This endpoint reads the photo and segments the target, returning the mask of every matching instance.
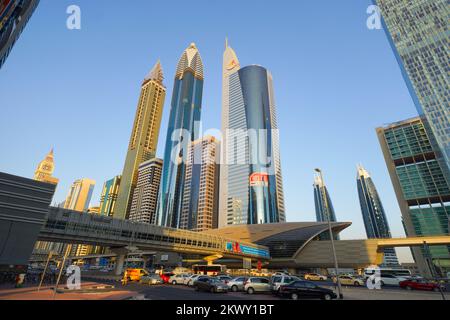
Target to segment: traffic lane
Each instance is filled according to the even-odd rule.
[[[179,285],[157,285],[155,286],[143,285],[136,283],[131,283],[123,287],[129,290],[139,292],[140,295],[144,295],[146,299],[153,300],[185,300],[189,301],[202,300],[255,300],[262,301],[279,300],[280,298],[275,296],[270,293],[265,293],[249,295],[249,294],[242,292],[216,293],[212,293],[200,291],[198,292],[191,287]],[[120,285],[115,289],[121,289]]]

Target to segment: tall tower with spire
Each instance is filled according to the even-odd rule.
[[[54,171],[54,152],[53,148],[52,148],[45,158],[45,159],[40,162],[35,172],[34,176],[34,180],[35,180],[52,184],[57,185],[59,181],[60,180],[52,176]]]
[[[136,186],[138,174],[138,169],[140,164],[155,157],[159,134],[163,108],[166,93],[166,89],[163,83],[163,70],[159,60],[150,72],[145,78],[141,87],[141,92],[138,104],[133,127],[118,194],[115,211],[115,218],[123,219],[127,219],[130,211],[133,193]]]
[[[328,222],[328,217],[331,222],[336,222],[337,220],[333,205],[331,199],[328,189],[325,184],[320,175],[317,174],[314,179],[314,197],[316,216],[317,222]],[[325,240],[329,240],[329,234],[327,233],[320,239]],[[339,241],[339,236],[335,235],[335,239]]]
[[[375,239],[392,238],[390,229],[382,203],[376,188],[369,173],[362,165],[358,165],[357,170],[357,186],[360,202],[362,215],[368,239]],[[384,265],[398,265],[398,260],[394,248],[385,248],[385,254]]]
[[[259,224],[285,222],[285,213],[276,107],[273,86],[273,79],[271,73],[262,66],[254,65],[242,67],[235,53],[226,40],[223,62],[222,131],[222,146],[223,150],[221,162],[219,220],[219,227],[240,224]]]
[[[182,210],[183,189],[186,171],[186,163],[189,147],[191,143],[199,138],[199,131],[202,103],[204,75],[203,70],[203,63],[199,52],[195,44],[191,43],[187,49],[185,49],[178,63],[175,76],[170,115],[166,139],[163,167],[157,214],[157,224],[163,226],[179,228]]]

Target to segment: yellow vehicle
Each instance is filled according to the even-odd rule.
[[[305,280],[314,281],[325,281],[327,280],[327,276],[322,275],[315,273],[307,273],[309,274],[305,274],[304,278]]]
[[[350,275],[340,275],[339,278],[340,282],[342,285],[353,286],[363,286],[365,285],[364,281],[360,278],[355,277]],[[337,284],[337,280],[335,276],[333,278],[333,282]]]
[[[147,270],[143,269],[126,269],[125,274],[126,272],[127,277],[127,281],[134,281],[139,282],[143,276],[148,276],[149,274],[149,272]]]

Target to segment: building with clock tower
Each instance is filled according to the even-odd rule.
[[[56,178],[52,176],[52,175],[54,171],[54,153],[53,148],[47,155],[44,160],[40,162],[35,172],[34,176],[34,180],[52,184],[57,185],[59,181],[60,180]]]

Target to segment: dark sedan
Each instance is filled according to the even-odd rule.
[[[336,294],[333,290],[317,286],[316,284],[311,282],[305,281],[295,281],[287,285],[281,286],[280,289],[279,294],[284,297],[288,297],[293,300],[297,300],[301,298],[308,299],[315,299],[330,300],[338,298]]]
[[[194,286],[195,291],[207,291],[212,293],[216,293],[220,292],[227,293],[229,289],[227,285],[223,282],[215,278],[213,278],[206,276],[201,276],[195,281],[193,286]]]

